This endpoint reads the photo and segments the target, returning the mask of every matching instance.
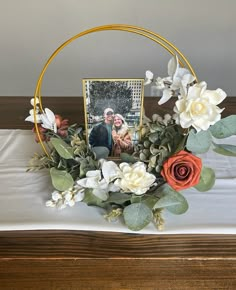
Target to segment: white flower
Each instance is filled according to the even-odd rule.
[[[226,93],[222,89],[218,89],[213,91],[209,90],[206,90],[207,85],[205,82],[201,82],[190,87],[186,95],[182,95],[180,99],[176,101],[174,110],[176,114],[177,112],[176,123],[181,125],[181,127],[186,128],[193,126],[198,132],[202,130],[208,130],[209,126],[214,124],[221,119],[221,112],[225,109],[220,109],[217,105],[223,101],[226,97]]]
[[[192,83],[195,79],[196,78],[192,75],[191,75],[188,69],[179,67],[178,57],[176,54],[174,58],[173,56],[168,63],[168,74],[169,76],[163,79],[157,78],[157,86],[165,90],[163,90],[163,94],[161,98],[157,104],[161,105],[166,102],[173,96],[173,92],[180,89],[185,90],[188,84]],[[163,84],[166,84],[164,83],[170,84],[168,88],[163,88]]]
[[[120,171],[117,165],[112,161],[110,161],[102,160],[102,169],[100,170],[94,170],[88,171],[85,178],[77,180],[77,184],[82,187],[84,188],[88,188],[93,189],[93,194],[102,200],[107,200],[109,191],[110,192],[115,192],[119,190],[119,187],[118,187],[111,182],[115,179],[120,175]],[[103,174],[103,179],[101,174],[101,173]]]
[[[119,186],[124,192],[131,192],[137,195],[141,195],[143,194],[152,186],[156,179],[154,175],[147,172],[146,171],[146,167],[144,163],[142,162],[137,162],[133,164],[123,163],[120,164],[120,168],[122,173],[121,178],[120,178],[115,181],[115,185]]]
[[[54,114],[50,109],[46,108],[45,109],[45,113],[41,114],[41,118],[42,126],[43,128],[52,130],[53,131],[56,133],[57,133],[57,128],[55,116]]]
[[[144,85],[146,85],[150,84],[153,80],[153,76],[154,76],[152,72],[148,70],[149,71],[146,71],[144,83]]]
[[[39,110],[40,111],[38,106],[37,105],[38,103],[39,105],[39,100],[40,99],[36,98],[36,107],[35,106],[36,114],[36,123],[41,123],[41,114],[39,114]],[[35,123],[34,114],[34,109],[32,109],[29,111],[29,115],[26,119],[25,117],[25,121],[29,121],[30,122]],[[35,99],[33,97],[30,101],[31,105],[34,106]]]
[[[62,209],[67,207],[68,204],[70,207],[74,206],[76,202],[82,201],[84,197],[84,188],[82,188],[76,184],[73,184],[75,185],[71,188],[67,190],[62,192],[56,191],[56,190],[52,192],[52,198],[46,202],[46,206],[49,207],[57,207],[58,209]]]

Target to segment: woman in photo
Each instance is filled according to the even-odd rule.
[[[122,115],[118,114],[116,114],[114,115],[113,126],[112,134],[113,142],[113,154],[111,154],[115,157],[119,157],[122,152],[131,153],[132,153],[133,147],[133,146],[128,126],[124,119]]]

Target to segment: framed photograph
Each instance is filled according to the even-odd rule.
[[[141,125],[144,93],[144,79],[83,79],[83,85],[84,105],[87,142],[99,156],[101,152],[103,156],[105,151],[109,157],[118,158],[122,152],[128,153],[132,153],[135,142],[138,142],[139,137],[135,129],[138,125]]]

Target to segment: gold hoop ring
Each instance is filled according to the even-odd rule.
[[[122,24],[112,24],[108,25],[105,25],[92,28],[84,31],[70,38],[57,48],[49,58],[44,66],[42,71],[38,79],[35,91],[34,98],[34,120],[36,132],[39,142],[47,156],[50,157],[50,156],[44,144],[40,135],[38,127],[36,121],[36,100],[38,97],[41,111],[43,111],[42,105],[41,88],[42,83],[44,75],[48,67],[51,62],[62,49],[72,42],[80,37],[96,32],[103,31],[115,30],[128,32],[143,36],[159,44],[171,54],[174,55],[178,55],[180,65],[188,68],[193,75],[197,78],[195,73],[192,67],[186,57],[181,53],[179,49],[166,39],[158,34],[143,28],[135,26]]]

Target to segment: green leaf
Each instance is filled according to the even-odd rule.
[[[51,180],[52,178],[52,183],[55,189],[59,190],[60,191],[64,191],[68,189],[73,186],[74,182],[74,181],[71,175],[67,172],[63,170],[58,170],[55,168],[51,168],[50,170]]]
[[[149,197],[144,197],[142,200],[143,203],[147,205],[150,209],[153,209],[154,206],[158,200],[158,198],[154,196],[147,196]]]
[[[105,202],[120,204],[120,205],[131,199],[131,195],[125,194],[126,193],[116,192],[112,192],[109,197]]]
[[[106,207],[106,203],[105,203],[99,198],[92,193],[93,190],[91,189],[85,189],[85,195],[83,201],[85,203],[89,206],[96,206],[104,208]]]
[[[232,135],[236,135],[236,115],[231,115],[219,121],[209,128],[213,136],[216,138],[220,139],[232,136]]]
[[[122,153],[121,152],[120,157],[123,163],[124,162],[131,163],[135,163],[137,160],[131,155],[127,153]]]
[[[213,151],[214,151],[219,154],[221,154],[227,156],[231,156],[236,157],[236,146],[234,145],[223,144],[219,144],[213,143],[214,146]]]
[[[215,173],[213,169],[207,167],[203,167],[202,169],[199,183],[195,186],[194,186],[198,191],[203,192],[210,190],[213,186],[215,182]]]
[[[142,203],[133,203],[125,208],[123,212],[125,223],[128,227],[130,229],[134,231],[138,231],[142,229],[149,224],[153,217],[153,215],[151,209],[146,205]]]
[[[191,130],[188,137],[186,146],[189,151],[196,153],[204,153],[208,151],[211,145],[212,141],[212,137],[209,131],[200,131],[200,132],[196,134]]]
[[[153,132],[155,133],[151,133],[149,136],[149,140],[153,143],[155,143],[159,138],[159,133],[157,132]]]
[[[186,212],[188,208],[188,204],[187,201],[183,195],[169,187],[170,186],[164,186],[161,195],[160,199],[157,201],[154,207],[154,209],[161,208],[165,208],[172,213],[177,215],[182,214]]]
[[[55,149],[59,155],[63,158],[68,159],[72,159],[74,158],[73,154],[73,150],[72,147],[61,139],[57,138],[51,138],[50,140]]]

